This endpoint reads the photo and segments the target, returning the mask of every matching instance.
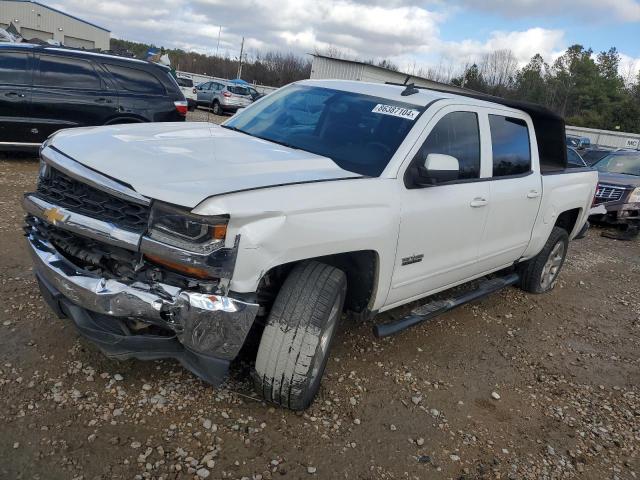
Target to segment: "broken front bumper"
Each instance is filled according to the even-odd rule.
[[[183,290],[166,284],[123,283],[116,280],[97,277],[75,266],[65,258],[47,241],[33,235],[28,235],[29,249],[34,261],[34,267],[43,295],[49,304],[59,315],[71,318],[82,334],[96,343],[107,355],[122,358],[154,359],[170,357],[178,360],[188,369],[210,383],[219,384],[225,377],[230,361],[236,357],[241,348],[258,312],[258,305],[229,297]],[[170,334],[166,335],[134,334],[124,320],[141,322],[159,327]]]

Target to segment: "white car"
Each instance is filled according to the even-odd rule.
[[[596,171],[567,168],[564,121],[547,110],[516,102],[405,86],[314,80],[291,84],[254,103],[220,126],[208,123],[119,125],[61,131],[47,141],[41,150],[42,164],[37,191],[26,195],[27,236],[42,294],[59,316],[68,318],[107,354],[119,358],[175,358],[201,378],[218,385],[242,347],[258,343],[254,372],[256,389],[266,400],[293,409],[306,409],[317,393],[341,312],[358,312],[361,319],[423,298],[425,303],[404,319],[375,326],[379,337],[391,334],[513,283],[532,293],[545,293],[555,286],[571,240],[582,234],[598,180]],[[463,284],[455,293],[433,295]]]
[[[197,104],[197,93],[196,86],[194,85],[192,77],[185,74],[176,74],[176,80],[178,84],[181,91],[185,97],[189,105],[190,109],[194,109]]]

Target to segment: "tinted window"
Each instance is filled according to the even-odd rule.
[[[151,73],[138,69],[113,65],[105,65],[115,78],[120,88],[132,92],[150,94],[164,94],[165,90],[163,86],[157,78]]]
[[[100,79],[90,62],[86,60],[47,55],[40,55],[39,72],[33,84],[44,86],[53,86],[62,88],[77,89],[101,89],[101,84]]]
[[[193,83],[192,79],[183,78],[181,77],[177,77],[177,82],[179,86],[184,87],[193,87]]]
[[[224,126],[260,138],[310,152],[330,158],[341,168],[367,176],[379,176],[387,165],[392,156],[413,126],[423,107],[367,95],[325,88],[302,85],[290,85],[269,95],[262,101],[232,117]],[[315,161],[308,159],[302,161]]]
[[[250,95],[249,91],[247,87],[231,85],[227,87],[227,90],[234,94],[239,95],[246,96]]]
[[[569,148],[568,150],[567,148],[568,167],[570,168],[585,167],[585,165],[581,157],[574,150]]]
[[[416,160],[421,166],[429,154],[434,153],[448,155],[456,158],[459,163],[458,179],[479,178],[480,174],[480,138],[477,114],[472,112],[452,112],[440,119],[426,139],[417,156]]]
[[[30,82],[28,69],[28,57],[26,54],[10,52],[0,53],[0,84],[28,85]]]
[[[525,173],[531,171],[531,154],[529,134],[526,122],[524,120],[496,115],[489,115],[493,153],[493,177],[515,175]]]

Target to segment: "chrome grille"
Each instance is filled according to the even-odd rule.
[[[113,224],[120,228],[142,234],[147,227],[150,210],[148,206],[133,203],[114,196],[79,181],[65,174],[54,168],[48,167],[44,176],[40,177],[37,189],[37,195],[43,199],[72,211]]]
[[[603,185],[599,184],[595,194],[595,204],[608,202],[617,201],[621,199],[626,189],[607,185]]]

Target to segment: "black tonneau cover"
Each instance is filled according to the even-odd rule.
[[[415,88],[431,90],[445,93],[449,93],[495,103],[523,111],[531,116],[537,140],[541,170],[542,174],[561,171],[567,168],[567,155],[565,125],[564,119],[560,116],[547,108],[537,104],[494,96],[458,87],[444,88],[415,86]],[[393,83],[395,85],[405,85]]]

